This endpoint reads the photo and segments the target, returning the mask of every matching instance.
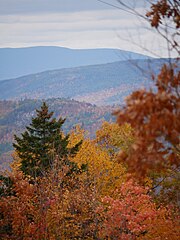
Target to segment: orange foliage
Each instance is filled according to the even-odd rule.
[[[179,10],[178,5],[179,7],[179,1],[177,0],[170,1],[164,0],[160,0],[155,3],[151,5],[151,11],[150,11],[145,15],[148,17],[149,17],[151,24],[152,27],[154,27],[158,28],[162,23],[162,19],[166,17],[172,20],[175,24],[176,28],[179,28],[180,26],[180,19]]]
[[[178,73],[171,67],[164,65],[161,70],[161,71],[156,80],[157,92],[141,90],[132,93],[128,98],[126,102],[126,106],[122,109],[115,113],[117,117],[117,123],[122,124],[128,122],[133,127],[136,140],[131,149],[129,155],[126,159],[127,162],[131,171],[136,172],[140,175],[145,175],[150,170],[166,170],[167,167],[174,165],[178,167],[180,165],[180,161],[179,157],[180,151],[179,135],[180,129],[180,114],[179,110],[180,106],[180,100],[178,92],[178,87],[180,83],[180,74]]]
[[[13,165],[13,171],[9,176],[12,182],[12,187],[1,196],[0,207],[0,238],[4,240],[13,239],[31,240],[82,239],[111,239],[132,240],[136,239],[149,240],[165,239],[170,240],[178,240],[180,235],[179,220],[178,214],[168,206],[164,207],[161,203],[156,204],[154,200],[149,194],[151,190],[140,185],[130,176],[128,182],[125,168],[116,160],[116,148],[121,148],[121,153],[119,157],[127,162],[129,170],[142,177],[153,170],[165,174],[167,169],[172,166],[179,167],[180,163],[179,159],[180,151],[179,135],[180,127],[180,105],[179,90],[180,76],[175,65],[170,64],[170,66],[164,65],[155,81],[157,90],[140,90],[131,94],[123,108],[116,113],[118,125],[129,123],[125,128],[105,123],[102,128],[97,134],[97,140],[84,139],[84,134],[78,127],[71,135],[69,144],[72,148],[79,140],[83,140],[80,150],[75,157],[71,156],[71,160],[81,166],[83,164],[88,167],[78,172],[72,172],[68,174],[70,170],[68,164],[62,166],[57,158],[43,177],[32,179],[24,176],[19,170],[19,158]],[[178,1],[159,0],[156,4],[152,4],[151,11],[147,14],[153,27],[159,28],[164,18],[172,19],[177,29],[180,27],[179,22]],[[2,180],[0,184],[1,190],[6,187]],[[174,40],[172,44],[177,50],[177,44]],[[174,185],[172,176],[169,183]],[[108,151],[105,147],[111,148],[112,152]],[[130,124],[133,129],[133,136],[131,129]],[[179,170],[176,176],[178,178]]]

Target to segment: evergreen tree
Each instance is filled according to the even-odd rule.
[[[26,131],[25,131],[20,138],[16,135],[14,136],[16,141],[13,145],[17,153],[21,160],[21,170],[27,175],[29,175],[35,178],[38,176],[43,176],[46,171],[53,165],[53,159],[57,158],[61,161],[62,165],[65,164],[71,166],[71,171],[75,170],[78,167],[73,163],[68,160],[68,156],[73,156],[77,151],[82,142],[80,142],[70,149],[68,147],[68,142],[69,136],[64,136],[61,129],[66,119],[59,118],[57,121],[56,118],[52,118],[54,112],[49,112],[48,107],[44,101],[40,110],[36,110],[37,114],[36,118],[32,118],[32,121],[30,125],[26,127]]]

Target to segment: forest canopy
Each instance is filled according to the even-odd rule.
[[[36,110],[36,115],[21,136],[15,136],[14,143],[14,159],[11,172],[4,172],[0,177],[0,238],[4,240],[11,239],[33,240],[82,239],[94,239],[98,240],[113,239],[131,240],[140,239],[159,239],[178,240],[180,235],[179,214],[179,185],[180,145],[179,141],[180,119],[180,108],[179,87],[180,75],[178,69],[179,60],[172,62],[170,58],[169,64],[164,64],[157,76],[151,76],[157,88],[135,91],[128,97],[125,105],[115,113],[117,123],[104,122],[96,133],[96,137],[92,139],[86,136],[86,132],[78,125],[66,135],[62,130],[62,126],[66,120],[62,118],[53,118],[53,112],[49,112],[48,105],[44,102],[40,109]],[[165,39],[172,48],[179,52],[179,46],[175,39],[180,26],[179,1],[160,0],[152,3],[146,16],[150,24],[162,34],[165,19],[170,20],[174,26],[174,34]],[[118,4],[124,4],[121,0]]]

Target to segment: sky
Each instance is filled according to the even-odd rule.
[[[117,0],[102,0],[108,4],[106,4],[98,0],[0,0],[0,48],[8,47],[12,47],[16,48],[20,47],[41,46],[58,46],[76,49],[105,48],[116,48],[140,53],[156,57],[167,57],[166,44],[155,31],[152,30],[147,22],[130,13],[120,9],[122,7]],[[147,0],[125,0],[124,2],[132,7],[137,11],[144,14],[148,8]],[[116,8],[110,5],[115,5],[119,8]]]

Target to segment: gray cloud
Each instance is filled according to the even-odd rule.
[[[143,48],[143,46],[158,54],[161,48],[155,49],[156,44],[158,41],[162,43],[156,35],[150,31],[147,30],[147,25],[142,26],[142,23],[134,16],[129,17],[125,12],[120,12],[116,9],[108,10],[84,11],[80,12],[56,13],[26,15],[22,15],[0,16],[0,30],[1,32],[0,47],[15,47],[36,46],[38,45],[45,46],[49,45],[54,46],[63,46],[73,48],[118,48],[146,54],[148,54]],[[136,45],[138,42],[141,46]]]
[[[88,10],[113,9],[113,7],[109,5],[120,6],[120,5],[117,0],[102,0],[108,4],[106,4],[97,0],[0,0],[0,14],[4,15],[7,14],[25,14],[40,13],[61,12],[72,12]],[[147,0],[123,0],[126,4],[132,7],[143,7],[147,6]]]
[[[0,14],[23,14],[28,13],[26,14],[33,13],[38,13],[57,12],[71,12],[87,10],[89,10],[106,9],[111,8],[106,5],[101,3],[96,0],[0,0]]]
[[[151,31],[146,30],[148,26],[146,22],[142,22],[135,16],[123,11],[102,4],[96,0],[0,0],[0,30],[1,34],[0,43],[0,47],[16,47],[39,46],[62,46],[72,48],[117,48],[152,55],[144,50],[146,48],[160,56],[166,56],[166,52],[164,48],[166,45],[158,35]],[[143,12],[146,10],[142,5],[145,0],[123,0],[127,3],[129,1],[133,4],[133,1],[138,3],[138,11]],[[117,4],[117,0],[104,0],[108,2],[112,1]]]

